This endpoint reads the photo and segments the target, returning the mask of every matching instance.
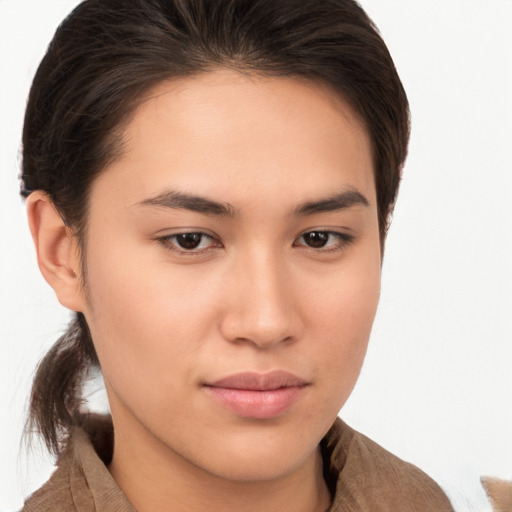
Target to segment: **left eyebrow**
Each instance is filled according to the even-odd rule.
[[[342,210],[355,206],[369,207],[369,203],[366,197],[358,191],[354,189],[350,189],[326,198],[318,200],[303,203],[295,209],[295,215],[300,216],[305,216],[320,213]]]

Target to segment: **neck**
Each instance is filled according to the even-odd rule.
[[[287,474],[267,480],[247,481],[225,478],[212,474],[186,460],[156,439],[139,424],[142,436],[133,436],[131,432],[121,429],[116,425],[113,457],[109,469],[112,475],[129,500],[138,512],[167,512],[171,507],[174,512],[196,512],[207,510],[214,512],[230,512],[237,510],[248,512],[282,512],[290,509],[296,512],[326,512],[332,499],[323,478],[323,462],[319,447],[299,466]]]

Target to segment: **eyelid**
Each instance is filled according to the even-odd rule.
[[[316,228],[312,229],[309,229],[301,233],[294,241],[294,245],[315,253],[329,253],[340,252],[346,249],[349,245],[353,244],[356,238],[354,234],[331,228]],[[299,244],[296,242],[309,233],[316,233],[326,233],[335,237],[338,239],[337,243],[331,244],[323,247],[317,248],[309,246],[306,244]]]
[[[218,248],[222,248],[223,245],[218,236],[200,229],[189,228],[185,229],[182,229],[162,235],[157,235],[154,237],[154,241],[162,246],[169,251],[179,255],[190,256],[199,256]],[[197,234],[209,239],[213,242],[209,247],[197,249],[189,249],[189,250],[180,248],[177,244],[172,243],[173,238],[181,235],[185,235],[187,234]]]
[[[176,230],[162,235],[156,235],[153,240],[169,251],[179,255],[190,256],[199,256],[219,248],[224,248],[223,244],[218,236],[203,229],[188,228]],[[319,254],[324,254],[340,252],[344,250],[355,241],[355,235],[339,229],[327,228],[311,228],[302,232],[293,242],[293,247],[299,247],[303,250]],[[197,249],[182,249],[176,243],[172,243],[173,238],[184,234],[197,234],[211,240],[211,242],[208,247]],[[298,243],[305,235],[315,232],[327,234],[334,237],[337,241],[322,247],[317,248],[310,246],[305,243]]]

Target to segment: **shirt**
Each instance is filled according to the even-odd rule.
[[[321,443],[324,466],[324,476],[333,496],[330,512],[453,512],[450,502],[439,486],[429,477],[415,466],[401,460],[362,434],[355,431],[338,418]],[[56,470],[49,480],[27,500],[21,512],[136,512],[107,469],[113,450],[113,430],[110,418],[91,414],[92,419],[85,429],[76,428],[72,431],[69,446],[59,459]]]

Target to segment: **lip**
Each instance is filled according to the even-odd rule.
[[[271,419],[282,415],[300,398],[309,383],[302,379],[288,372],[278,370],[263,374],[253,372],[249,372],[234,374],[204,385],[204,390],[218,403],[241,417],[259,419]]]

